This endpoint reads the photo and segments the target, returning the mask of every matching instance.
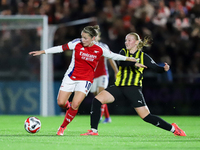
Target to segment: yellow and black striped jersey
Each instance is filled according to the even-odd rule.
[[[144,68],[142,68],[136,67],[134,62],[120,61],[119,62],[119,73],[118,71],[117,77],[115,83],[116,86],[138,86],[142,87],[143,74]],[[119,54],[129,57],[139,58],[138,62],[145,65],[149,68],[154,70],[159,73],[164,72],[164,68],[157,65],[152,58],[143,52],[139,50],[138,50],[133,54],[130,53],[129,50],[125,49],[122,49]]]

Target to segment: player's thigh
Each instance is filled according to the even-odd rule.
[[[96,94],[98,94],[106,88],[102,87],[98,87],[98,91],[97,89],[98,93]]]
[[[72,93],[73,92],[68,92],[60,90],[59,89],[58,98],[57,96],[57,101],[58,105],[65,105],[67,101]]]
[[[114,85],[112,86],[111,86],[107,88],[101,92],[95,97],[102,102],[102,104],[108,103],[112,103],[114,101],[119,98],[120,99],[122,98],[123,100],[122,92],[120,90],[120,88],[119,88]]]
[[[86,96],[86,94],[80,91],[75,91],[74,96],[72,100],[72,104],[71,104],[73,109],[78,109],[80,105]]]
[[[76,85],[76,82],[75,82],[68,77],[69,76],[65,76],[62,81],[59,91],[57,98],[57,100],[58,104],[62,105],[66,103],[66,101],[67,101],[74,90]]]
[[[111,103],[116,99],[112,96],[114,95],[111,95],[108,91],[104,90],[98,94],[95,98],[99,100],[102,104]]]
[[[146,106],[146,104],[142,91],[140,87],[131,86],[129,87],[123,87],[122,90],[123,88],[123,93],[128,101],[131,103],[132,107],[137,108],[135,107],[139,107]]]

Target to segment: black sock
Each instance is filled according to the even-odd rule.
[[[159,117],[151,114],[148,115],[143,119],[144,121],[152,124],[156,126],[166,130],[169,131],[172,129],[172,125],[168,123]]]
[[[91,112],[91,117],[89,118],[91,118],[90,122],[91,124],[91,128],[96,129],[97,130],[101,114],[101,106],[102,104],[98,99],[94,98],[92,103]]]

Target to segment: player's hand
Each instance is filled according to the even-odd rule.
[[[41,51],[35,51],[29,52],[29,55],[37,56],[45,53],[45,51],[43,50]]]
[[[164,69],[166,72],[170,69],[170,67],[167,63],[163,63],[165,64]]]
[[[126,60],[127,61],[137,62],[139,59],[140,58],[136,59],[133,57],[127,57]]]
[[[136,67],[145,68],[146,68],[148,67],[144,65],[137,62],[135,64]]]

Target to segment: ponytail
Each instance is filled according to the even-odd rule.
[[[133,32],[128,34],[135,36],[136,40],[139,40],[139,43],[137,47],[138,50],[142,50],[143,47],[150,47],[153,42],[153,38],[152,40],[151,36],[148,35],[144,37],[144,40],[142,41],[137,33],[133,33]]]

